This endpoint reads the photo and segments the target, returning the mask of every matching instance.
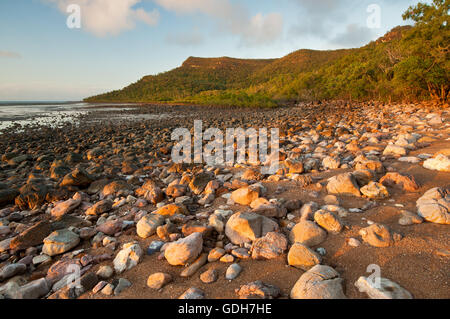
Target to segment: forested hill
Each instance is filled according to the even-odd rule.
[[[443,102],[448,101],[450,86],[450,62],[449,49],[450,35],[448,13],[450,0],[434,0],[432,5],[422,3],[410,8],[403,14],[403,18],[414,21],[414,26],[405,26],[395,28],[381,38],[360,48],[330,51],[300,50],[278,59],[236,59],[227,57],[215,58],[203,58],[189,57],[179,68],[157,75],[147,76],[123,89],[88,98],[86,102],[132,102],[185,103],[217,105],[256,106],[274,106],[290,102],[337,99],[398,101],[431,99]]]

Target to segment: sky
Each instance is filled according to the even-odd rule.
[[[189,56],[208,57],[227,56],[241,58],[279,58],[299,49],[331,50],[341,48],[360,47],[381,36],[395,26],[409,24],[400,17],[408,7],[417,4],[416,0],[204,0],[0,0],[0,101],[79,101],[86,97],[122,88],[147,75],[160,73],[180,66]]]

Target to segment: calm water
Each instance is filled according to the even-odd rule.
[[[16,124],[25,125],[46,125],[54,127],[66,122],[73,121],[76,116],[84,114],[96,107],[103,107],[101,110],[108,111],[104,106],[109,104],[95,104],[79,102],[0,102],[0,129],[4,129],[12,126]],[[119,104],[124,108],[114,108],[114,110],[129,109],[125,106],[131,106],[134,104]]]

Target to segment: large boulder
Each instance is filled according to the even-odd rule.
[[[232,215],[226,224],[225,229],[225,233],[231,242],[238,245],[246,243],[250,243],[258,238],[265,236],[267,233],[278,230],[279,228],[278,224],[274,221],[264,216],[258,214],[252,213],[237,213]]]
[[[419,216],[423,217],[427,221],[440,224],[450,224],[450,195],[448,189],[438,188],[434,188],[427,191],[422,197],[418,199],[416,203]]]
[[[201,233],[194,233],[189,236],[181,239],[168,245],[164,253],[165,257],[170,264],[175,266],[180,265],[185,265],[190,262],[194,261],[199,255],[203,248],[203,239]]]
[[[331,267],[323,265],[316,265],[301,276],[292,289],[290,295],[290,299],[347,299],[343,291],[343,280],[338,273]]]
[[[361,196],[359,188],[355,178],[351,173],[345,173],[333,177],[328,180],[327,188],[328,194],[337,194],[346,195]]]
[[[43,240],[44,244],[42,251],[45,254],[51,256],[62,254],[70,250],[79,244],[80,240],[79,236],[73,232],[68,229],[56,230]]]

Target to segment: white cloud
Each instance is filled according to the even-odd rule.
[[[1,57],[8,58],[20,58],[22,57],[20,53],[8,51],[0,51],[0,59]]]
[[[364,26],[361,26],[357,24],[348,24],[344,32],[338,33],[330,42],[340,47],[344,46],[345,47],[358,47],[362,46],[366,44],[373,39],[376,34],[370,29]]]
[[[76,4],[80,6],[81,10],[81,27],[97,36],[102,37],[109,35],[116,35],[126,30],[130,30],[135,28],[137,22],[142,22],[152,26],[156,25],[159,21],[159,11],[155,9],[149,13],[141,8],[134,9],[134,6],[142,1],[140,0],[47,0],[47,2],[55,3],[62,12],[68,15],[67,8],[70,4]]]
[[[272,13],[265,15],[259,13],[252,17],[246,8],[241,5],[229,2],[231,0],[152,0],[168,11],[174,12],[181,15],[201,13],[214,19],[217,23],[220,30],[240,37],[241,43],[244,45],[253,46],[271,43],[276,40],[281,36],[283,29],[283,17],[277,13]]]

